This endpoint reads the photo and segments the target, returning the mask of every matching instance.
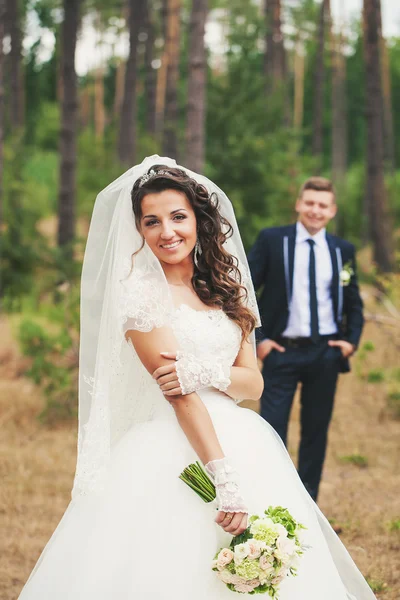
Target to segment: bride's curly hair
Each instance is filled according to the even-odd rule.
[[[223,246],[224,242],[232,235],[233,229],[229,222],[220,214],[218,196],[214,193],[210,194],[204,186],[191,177],[182,169],[169,167],[161,164],[152,166],[146,174],[135,182],[131,192],[132,206],[138,231],[141,231],[142,201],[147,194],[160,192],[171,189],[185,194],[195,213],[197,224],[197,237],[201,250],[194,265],[194,273],[192,279],[192,285],[199,298],[207,305],[211,307],[220,307],[232,321],[236,322],[242,333],[245,340],[256,326],[256,318],[252,311],[246,306],[247,290],[242,283],[237,259],[226,251]]]

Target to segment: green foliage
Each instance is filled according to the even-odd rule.
[[[35,131],[35,145],[45,151],[52,151],[57,152],[59,145],[60,123],[60,110],[59,105],[55,103],[46,102],[41,105],[38,117],[38,124]]]
[[[399,518],[391,520],[387,523],[388,529],[391,532],[399,532],[400,530],[400,518]]]
[[[56,420],[74,417],[76,413],[78,358],[79,297],[78,288],[65,283],[56,290],[53,298],[53,302],[42,305],[40,312],[40,318],[24,318],[20,324],[18,337],[21,349],[24,355],[31,358],[31,365],[26,374],[42,389],[47,403],[39,417],[44,421],[53,424]]]
[[[365,192],[365,169],[363,163],[353,163],[347,171],[345,184],[342,188],[338,190],[337,201],[338,205],[337,226],[337,234],[348,239],[358,247],[363,236],[366,226],[364,219],[363,205]]]
[[[22,137],[14,137],[8,141],[5,147],[5,163],[6,167],[4,181],[4,219],[5,227],[2,237],[2,250],[0,258],[0,263],[2,275],[2,294],[4,298],[4,307],[9,308],[18,304],[20,297],[31,289],[33,282],[33,271],[45,247],[44,240],[37,230],[36,225],[39,213],[34,201],[36,190],[34,185],[29,185],[24,175],[26,159]]]
[[[368,465],[368,459],[364,456],[356,453],[354,454],[346,455],[340,457],[341,462],[346,463],[352,464],[358,467],[362,468],[366,468]]]
[[[387,404],[390,412],[395,419],[400,419],[400,391],[393,391],[388,394],[387,400]]]
[[[258,42],[261,26],[256,6],[236,18],[236,13],[231,12],[231,31],[228,42],[227,61],[227,73],[210,73],[208,85],[207,144],[207,155],[206,174],[216,182],[228,195],[233,202],[244,242],[247,247],[251,246],[257,234],[262,227],[281,224],[294,219],[294,204],[300,185],[313,170],[314,160],[301,153],[301,141],[296,133],[282,126],[284,118],[283,101],[284,90],[278,90],[276,94],[266,95],[263,73],[263,55]]]
[[[370,383],[380,383],[384,381],[385,379],[385,374],[383,370],[384,369],[376,368],[371,370],[370,370],[367,376],[367,381]]]
[[[115,138],[113,130],[107,133],[106,139],[102,140],[97,140],[93,132],[88,130],[83,132],[79,137],[78,146],[79,160],[77,165],[78,169],[78,183],[77,187],[78,199],[78,207],[79,213],[86,216],[90,216],[93,208],[94,202],[98,193],[121,174],[122,170],[120,165],[115,161]]]
[[[384,592],[387,588],[387,584],[381,580],[375,579],[372,578],[367,576],[366,580],[368,584],[374,593]]]
[[[35,211],[37,219],[49,216],[55,213],[57,209],[59,162],[58,154],[54,152],[37,149],[27,156],[23,171],[23,178],[25,182],[25,186],[29,191],[30,202]]]
[[[360,350],[366,353],[367,353],[371,352],[375,350],[375,346],[373,342],[369,340],[365,342],[362,345]]]

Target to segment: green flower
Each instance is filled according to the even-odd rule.
[[[270,506],[265,513],[274,523],[278,523],[284,526],[288,533],[288,537],[294,537],[296,534],[296,530],[305,528],[301,524],[297,523],[287,509],[280,506],[274,507]]]
[[[260,573],[259,560],[251,560],[245,559],[241,564],[236,566],[236,574],[245,579],[248,580],[254,579],[258,577]]]
[[[250,527],[250,531],[253,537],[258,540],[263,541],[270,547],[276,540],[279,534],[279,532],[276,527],[272,519],[268,518],[260,519],[253,522]]]

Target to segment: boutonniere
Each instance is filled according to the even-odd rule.
[[[351,278],[354,274],[354,270],[351,265],[351,261],[349,260],[343,265],[342,269],[339,274],[340,284],[344,287],[348,286],[350,284]]]

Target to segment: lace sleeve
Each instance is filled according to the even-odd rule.
[[[122,282],[124,290],[121,296],[120,311],[120,315],[122,326],[124,332],[134,329],[143,332],[148,332],[155,328],[161,327],[165,325],[169,322],[170,311],[169,300],[163,287],[157,277],[146,274],[137,270],[134,276],[129,278],[126,282]]]
[[[226,361],[213,359],[214,360],[200,359],[191,353],[179,351],[177,352],[176,370],[181,389],[183,395],[211,386],[224,392],[229,386],[231,382],[229,377],[230,373],[230,366]]]

